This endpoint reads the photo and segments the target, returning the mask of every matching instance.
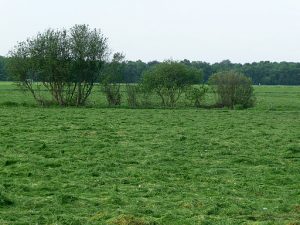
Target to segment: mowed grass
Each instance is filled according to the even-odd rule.
[[[155,224],[164,225],[207,224],[267,224],[300,225],[300,87],[256,87],[257,97],[257,106],[249,110],[239,110],[171,109],[145,109],[103,108],[105,103],[104,98],[97,103],[99,92],[91,98],[97,105],[93,108],[63,108],[57,107],[43,108],[35,106],[30,96],[24,96],[9,84],[0,83],[0,224],[101,224],[134,225]]]

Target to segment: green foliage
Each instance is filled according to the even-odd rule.
[[[104,68],[101,75],[101,82],[110,84],[111,83],[122,83],[123,79],[123,74],[125,59],[125,55],[124,55],[121,53],[115,53],[112,58],[111,62],[105,64]]]
[[[153,107],[153,105],[151,97],[153,97],[151,93],[150,94],[148,90],[146,90],[144,86],[140,84],[126,84],[125,88],[125,92],[127,97],[127,103],[128,107],[133,108],[139,108],[137,107],[144,108],[149,108]]]
[[[220,72],[213,75],[209,78],[209,83],[212,87],[218,98],[218,104],[223,107],[228,107],[233,109],[235,105],[242,108],[246,108],[253,107],[255,99],[254,96],[254,90],[252,86],[252,80],[240,73],[233,71],[226,71],[224,72]]]
[[[4,81],[8,80],[8,78],[6,70],[5,66],[6,68],[6,63],[7,59],[4,57],[0,56],[0,81]]]
[[[225,71],[232,70],[239,71],[244,74],[248,77],[252,79],[253,83],[257,85],[300,85],[300,63],[286,62],[273,62],[265,61],[249,63],[243,64],[233,63],[228,60],[225,60],[221,62],[212,64],[206,62],[196,61],[190,61],[186,59],[180,62],[186,65],[186,66],[196,68],[203,71],[203,77],[205,82],[207,82],[210,76],[215,73]],[[139,82],[144,72],[151,67],[155,65],[160,64],[160,62],[156,61],[146,63],[140,60],[136,61],[129,61],[123,62],[122,73],[122,83],[135,83]],[[0,80],[13,80],[7,73],[5,67],[5,63],[7,58],[0,56]]]
[[[191,87],[191,88],[187,90],[186,94],[186,98],[196,107],[200,107],[204,99],[205,95],[208,91],[208,87],[204,86],[206,85],[202,85],[198,87]]]
[[[300,86],[254,86],[256,100],[254,110],[280,111],[298,111],[300,108],[300,97],[299,99]],[[17,106],[38,107],[38,106],[30,94],[25,92],[25,94],[19,90],[15,84],[11,82],[0,82],[0,106],[5,106],[10,107]],[[143,90],[141,85],[141,91],[138,96],[138,100],[140,104],[139,108],[161,108],[161,101],[158,95]],[[101,108],[107,108],[107,100],[105,95],[99,91],[100,87],[98,85],[93,90],[86,107]],[[204,98],[201,107],[214,109],[216,103],[215,94],[209,89]],[[176,108],[181,109],[185,109],[193,106],[191,102],[186,99],[185,95],[182,95],[176,104]],[[126,85],[121,85],[120,89],[123,99],[121,107],[127,108],[131,106],[128,105],[127,96]],[[197,85],[193,86],[197,88]]]
[[[148,63],[143,62],[140,60],[136,61],[129,61],[125,62],[124,67],[123,75],[124,77],[124,83],[135,83],[139,82],[142,76],[143,72],[149,68],[150,67],[150,63],[146,64]]]
[[[300,63],[286,62],[272,62],[266,61],[250,63],[242,64],[237,63],[233,63],[228,60],[225,60],[221,62],[211,64],[206,62],[196,61],[190,61],[185,59],[180,62],[186,65],[186,66],[196,68],[203,71],[203,77],[205,82],[207,82],[210,76],[214,74],[214,73],[231,70],[239,71],[244,74],[248,77],[252,79],[253,83],[257,85],[300,85]],[[139,60],[140,61],[129,61],[124,64],[124,82],[128,83],[135,83],[139,81],[142,76],[143,72],[150,68],[152,66],[161,63],[156,61],[145,63]]]
[[[77,91],[75,92],[76,100],[76,105],[84,105],[91,92],[95,82],[99,77],[102,68],[108,54],[107,39],[102,35],[101,31],[96,29],[92,30],[86,25],[75,25],[70,31],[71,37],[70,41],[71,45],[72,59],[72,68],[71,73],[73,82],[76,86]]]
[[[106,83],[102,85],[102,91],[105,95],[109,106],[117,106],[121,105],[121,98],[122,96],[120,90],[120,84],[112,83],[114,84]]]
[[[143,74],[142,84],[145,89],[151,92],[152,91],[156,93],[161,99],[161,104],[164,106],[169,106],[174,107],[176,103],[182,94],[193,84],[200,83],[202,78],[202,73],[198,69],[190,68],[181,63],[179,63],[172,61],[165,61],[164,63],[158,64],[154,66],[148,70]]]
[[[126,84],[126,88],[127,98],[128,106],[132,108],[135,108],[139,106],[140,104],[139,99],[139,95],[141,91],[141,87],[139,85],[131,84]]]
[[[244,74],[252,80],[254,84],[259,85],[259,84],[266,85],[300,85],[300,63],[286,62],[273,62],[265,61],[257,62],[242,64],[237,63],[233,63],[228,60],[223,61],[218,63],[210,64],[205,62],[184,60],[182,62],[185,64],[202,70],[204,74],[204,82],[208,81],[209,77],[215,73],[224,71],[228,71],[233,70],[238,71]]]
[[[7,68],[13,80],[18,81],[20,85],[30,92],[39,103],[44,104],[50,101],[63,106],[68,105],[75,105],[77,106],[85,104],[99,75],[107,55],[107,41],[98,29],[91,30],[87,25],[76,25],[69,30],[54,30],[50,29],[43,33],[39,33],[36,37],[20,43],[10,52]],[[52,98],[48,101],[43,94],[44,89],[48,91]]]
[[[122,74],[123,68],[123,62],[125,58],[124,54],[119,53],[115,53],[113,57],[112,62],[106,64],[101,78],[102,80],[102,91],[106,96],[107,101],[110,106],[117,106],[121,104],[121,96],[122,96],[120,91],[121,89]]]

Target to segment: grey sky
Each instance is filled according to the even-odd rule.
[[[0,0],[0,55],[6,55],[9,49],[18,42],[48,28],[68,28],[75,24],[85,23],[102,30],[105,36],[109,38],[109,44],[112,51],[119,51],[125,53],[128,60],[135,60],[140,59],[145,61],[171,59],[186,59],[213,62],[229,59],[234,62],[248,62],[264,60],[277,61],[300,61],[300,0],[295,0]]]

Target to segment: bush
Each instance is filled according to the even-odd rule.
[[[123,54],[119,53],[115,53],[111,62],[106,64],[103,71],[101,79],[102,87],[102,91],[106,96],[107,101],[110,106],[116,106],[121,105],[121,85],[123,73],[124,61],[125,56]]]
[[[69,30],[54,30],[50,29],[43,33],[39,33],[36,37],[32,38],[20,43],[10,52],[10,56],[7,62],[7,69],[13,79],[19,82],[20,86],[31,93],[37,102],[45,106],[49,101],[62,106],[73,105],[79,106],[85,104],[92,91],[95,82],[99,76],[108,53],[107,40],[100,31],[95,29],[91,30],[87,25],[76,25]],[[46,100],[49,95],[43,95],[47,90],[52,99]]]
[[[127,84],[126,87],[127,98],[128,106],[132,108],[143,107],[144,107],[148,108],[152,106],[151,97],[151,92],[147,91],[141,84],[136,85],[134,84]]]
[[[138,97],[141,91],[139,86],[137,85],[131,84],[127,84],[126,87],[127,98],[128,106],[134,108],[138,107],[140,104],[139,99],[138,101]]]
[[[193,84],[199,83],[202,79],[202,74],[201,70],[189,67],[181,63],[176,62],[172,61],[166,61],[152,67],[143,74],[142,80],[142,84],[144,88],[150,92],[155,92],[161,99],[161,104],[164,106],[170,106],[172,107],[176,105],[176,103],[182,94]]]
[[[255,102],[254,92],[251,79],[242,74],[238,72],[232,71],[227,71],[221,72],[215,74],[210,77],[209,82],[213,90],[216,94],[218,99],[218,105],[224,107],[228,107],[232,109],[236,106],[239,108],[246,108],[253,107]]]
[[[187,90],[186,94],[186,98],[192,102],[193,106],[197,107],[197,108],[201,106],[201,104],[204,99],[206,92],[207,94],[208,88],[205,86],[203,85],[199,87],[191,87],[191,88]]]
[[[102,91],[105,95],[109,106],[117,106],[121,105],[121,95],[120,88],[121,88],[120,84],[114,83],[107,83],[102,85]]]

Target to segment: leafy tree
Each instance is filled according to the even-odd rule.
[[[204,101],[205,94],[206,94],[208,90],[207,86],[203,85],[202,85],[198,87],[192,87],[187,90],[186,94],[186,98],[191,101],[194,106],[198,108],[201,106],[203,99]]]
[[[6,60],[5,57],[0,56],[0,81],[4,81],[8,80],[7,74],[5,68],[5,64]]]
[[[72,56],[72,68],[71,66],[72,81],[75,82],[76,87],[77,91],[75,91],[76,97],[76,105],[83,105],[86,101],[92,90],[95,82],[99,76],[105,61],[108,54],[107,38],[102,35],[101,31],[95,29],[91,31],[88,26],[84,25],[75,25],[70,31],[71,38],[70,40],[70,44]]]
[[[177,62],[171,61],[166,61],[156,65],[152,67],[143,74],[142,83],[146,90],[153,91],[158,94],[161,99],[163,106],[169,106],[173,107],[176,103],[181,95],[193,84],[198,83],[202,80],[202,72],[196,69]]]
[[[119,53],[115,53],[111,62],[107,64],[106,65],[103,73],[102,82],[102,90],[104,94],[105,94],[109,105],[112,106],[116,106],[121,104],[121,82],[123,81],[124,61],[125,57],[123,54]]]
[[[8,69],[13,79],[19,82],[20,85],[31,92],[34,97],[39,103],[43,104],[48,103],[44,95],[43,97],[41,90],[47,89],[53,99],[50,101],[63,106],[72,105],[80,106],[85,104],[93,88],[95,82],[100,73],[108,53],[107,39],[102,35],[101,31],[95,29],[91,29],[86,25],[76,25],[69,30],[58,30],[48,29],[45,33],[40,33],[35,37],[20,43],[10,52],[10,57],[8,63]]]
[[[210,76],[217,72],[228,71],[232,70],[243,73],[248,77],[252,79],[253,83],[257,85],[259,84],[276,85],[300,85],[300,63],[280,62],[281,63],[271,62],[259,62],[249,63],[243,64],[233,63],[228,60],[225,60],[221,62],[212,64],[204,62],[198,61],[190,61],[186,59],[180,62],[188,67],[196,68],[203,71],[203,78],[204,82],[207,82]],[[122,63],[124,67],[123,76],[123,82],[128,83],[137,83],[141,78],[143,73],[148,69],[153,66],[161,63],[162,62],[154,61],[146,63],[139,60],[137,61],[130,61]]]
[[[209,83],[212,87],[218,98],[218,104],[223,107],[228,107],[233,109],[236,105],[243,108],[248,108],[253,106],[255,101],[252,83],[251,79],[240,73],[233,71],[226,71],[222,72],[219,72],[211,76],[209,80]]]
[[[137,61],[130,61],[124,62],[124,69],[123,74],[124,82],[127,83],[137,83],[140,79],[142,75],[142,73],[150,66],[140,60]]]
[[[138,97],[141,92],[141,89],[140,85],[130,84],[126,84],[126,89],[128,106],[134,108],[138,107],[140,104]]]
[[[193,61],[192,63],[191,61],[191,66],[192,66],[203,71],[203,76],[204,82],[207,82],[209,78],[213,73],[213,69],[211,65],[209,63],[198,61]]]
[[[29,91],[33,95],[34,99],[40,103],[42,103],[42,98],[43,97],[39,96],[39,91],[40,83],[35,83],[34,80],[39,81],[40,81],[38,77],[38,73],[35,73],[33,69],[33,58],[31,58],[30,52],[32,47],[34,46],[30,46],[30,40],[27,40],[27,42],[20,42],[15,48],[15,49],[10,52],[10,57],[8,58],[7,65],[7,70],[11,78],[15,81],[19,81],[19,86],[23,89]]]

